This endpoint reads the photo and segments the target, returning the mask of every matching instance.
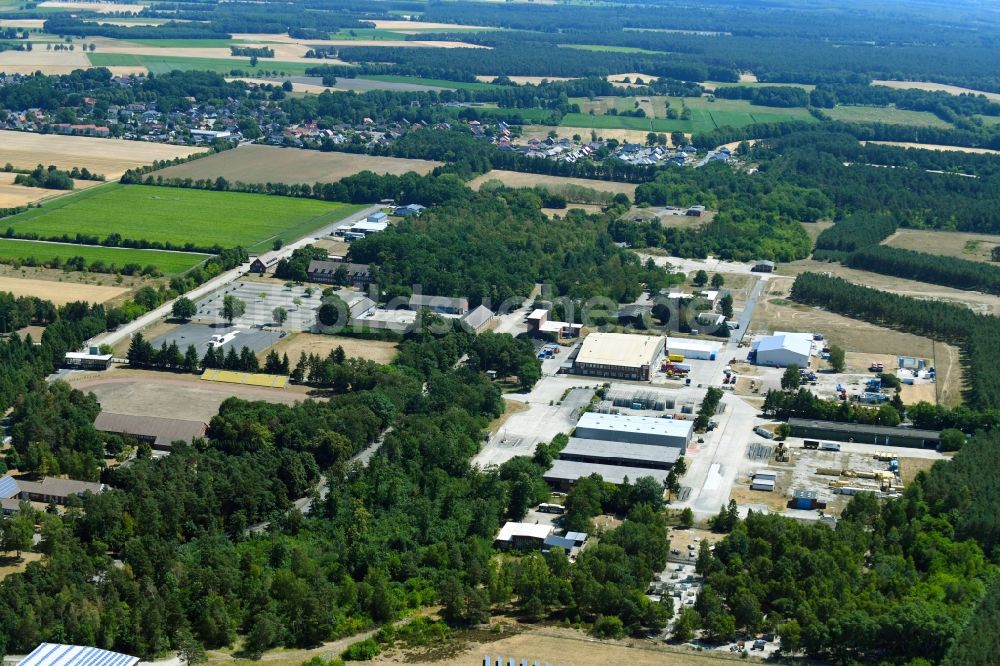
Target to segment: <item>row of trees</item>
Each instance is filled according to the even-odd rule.
[[[1000,268],[981,262],[880,245],[874,245],[853,253],[845,259],[845,264],[853,268],[961,289],[970,289],[992,294],[1000,294]]]

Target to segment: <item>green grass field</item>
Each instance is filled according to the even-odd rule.
[[[477,82],[459,82],[436,79],[391,75],[363,75],[365,79],[375,80],[394,83],[406,83],[447,88],[467,90],[491,90],[495,88],[492,84]]]
[[[330,34],[329,39],[334,40],[385,40],[389,41],[406,40],[407,34],[383,29],[371,28],[358,28],[350,30],[344,30]]]
[[[176,252],[123,248],[113,248],[97,246],[39,242],[41,241],[21,241],[12,239],[0,238],[0,259],[25,261],[32,258],[38,262],[48,262],[58,257],[63,260],[78,256],[83,257],[88,264],[97,261],[102,261],[109,266],[113,264],[118,267],[133,263],[143,266],[154,265],[164,274],[171,275],[187,271],[207,259],[210,255],[185,252]]]
[[[735,86],[746,87],[760,88],[769,87],[797,87],[809,91],[815,90],[815,85],[811,84],[791,83],[752,82],[721,82],[705,81],[702,85],[709,85],[717,88],[726,87],[737,87]]]
[[[124,54],[109,54],[96,52],[86,55],[93,66],[100,67],[123,66],[144,66],[153,74],[168,73],[175,70],[186,71],[211,71],[228,76],[235,69],[254,75],[266,72],[279,72],[285,75],[304,76],[307,68],[317,66],[305,63],[276,61],[265,58],[259,59],[257,67],[250,67],[249,58],[203,58],[171,56],[155,56]]]
[[[116,232],[126,239],[170,243],[180,247],[190,243],[197,247],[232,247],[240,245],[252,251],[269,250],[275,238],[291,241],[356,212],[363,206],[266,195],[133,185],[108,184],[59,199],[6,219],[3,224],[22,234],[33,233],[42,238],[74,237],[77,233],[102,238]]]
[[[831,109],[822,109],[824,113],[835,120],[847,122],[894,124],[928,127],[949,128],[953,126],[929,112],[914,111],[898,109],[890,107],[850,106],[839,105]]]
[[[231,46],[239,46],[248,43],[257,43],[255,42],[244,42],[230,39],[128,39],[120,41],[130,44],[136,44],[153,47],[164,48],[227,48]]]

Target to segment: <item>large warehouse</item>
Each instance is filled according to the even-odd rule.
[[[575,374],[598,376],[630,380],[649,381],[664,353],[665,345],[665,338],[658,336],[635,335],[612,333],[591,333],[584,340],[574,365]]]
[[[559,453],[559,460],[608,465],[628,466],[652,469],[669,470],[682,453],[682,449],[670,446],[662,446],[570,437],[566,446]]]
[[[812,353],[812,338],[810,334],[778,332],[773,335],[764,337],[754,342],[751,349],[751,353],[754,357],[754,362],[758,365],[773,367],[786,367],[793,364],[803,368],[808,367]]]
[[[543,474],[543,479],[556,489],[567,491],[581,478],[587,477],[595,473],[600,475],[604,481],[618,485],[623,484],[626,479],[631,483],[642,477],[652,477],[661,485],[666,478],[669,472],[664,470],[577,462],[559,459],[554,461],[551,468]]]
[[[661,418],[606,414],[587,412],[580,418],[574,434],[576,438],[671,447],[685,449],[690,442],[693,429],[693,422]]]
[[[936,448],[940,442],[940,433],[936,431],[911,428],[858,424],[795,418],[790,418],[788,422],[792,436],[806,438],[825,439],[843,442],[853,442],[891,446],[923,448]]]
[[[719,343],[697,339],[689,338],[679,338],[669,337],[667,340],[667,349],[669,354],[674,354],[683,355],[686,359],[707,360],[715,360],[722,346]]]

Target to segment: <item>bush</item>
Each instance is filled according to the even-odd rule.
[[[592,631],[593,635],[600,638],[605,638],[618,639],[624,637],[625,633],[623,622],[618,617],[612,616],[599,616],[595,622]]]
[[[378,643],[373,638],[369,638],[352,644],[342,652],[341,657],[346,661],[367,661],[372,659],[380,653],[381,649]]]

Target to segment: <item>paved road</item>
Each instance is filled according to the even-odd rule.
[[[767,284],[765,280],[758,280],[749,294],[744,307],[737,319],[740,327],[730,339],[738,343],[742,341],[748,330],[751,319],[755,308]]]
[[[113,331],[100,334],[87,342],[87,346],[98,346],[102,344],[113,346],[159,320],[169,315],[174,301],[171,300],[133,321]],[[283,247],[280,253],[281,259],[290,256],[294,250],[310,244],[319,238],[330,234],[339,227],[354,223],[381,209],[380,205],[373,205],[347,217],[330,224],[299,239]],[[225,286],[248,272],[250,264],[246,263],[218,276],[185,294],[188,299],[195,300]]]

